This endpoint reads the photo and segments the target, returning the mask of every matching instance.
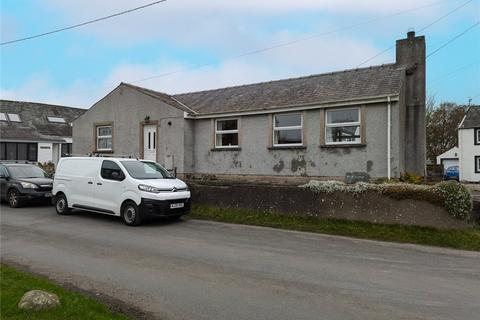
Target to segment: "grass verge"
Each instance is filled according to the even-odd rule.
[[[243,209],[221,208],[203,205],[194,205],[190,213],[187,217],[195,219],[208,220],[238,224],[261,226],[276,228],[346,236],[360,238],[394,242],[418,244],[476,251],[480,251],[480,227],[463,230],[442,230],[426,227],[395,225],[377,224],[366,222],[304,216],[294,216],[257,212]]]
[[[47,319],[51,320],[60,319],[99,319],[97,320],[112,319],[124,320],[128,317],[111,312],[106,305],[100,303],[93,299],[78,293],[68,291],[51,282],[45,278],[35,276],[15,269],[0,263],[0,319],[27,319],[31,320],[38,319]],[[40,311],[27,311],[18,309],[17,305],[24,293],[34,289],[43,290],[57,294],[62,305],[56,309]]]

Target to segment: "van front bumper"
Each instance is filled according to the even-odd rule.
[[[164,217],[173,216],[178,216],[186,214],[190,211],[191,202],[190,198],[179,199],[163,200],[159,200],[144,198],[142,198],[139,208],[140,212],[142,216],[166,216]],[[172,205],[178,204],[183,203],[183,207],[172,208]]]

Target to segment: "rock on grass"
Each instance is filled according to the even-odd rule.
[[[41,310],[54,308],[60,305],[59,297],[55,294],[40,290],[32,290],[25,293],[18,304],[18,308],[28,310],[32,310],[37,311]]]

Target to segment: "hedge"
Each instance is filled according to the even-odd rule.
[[[385,183],[377,184],[361,182],[354,184],[346,184],[340,181],[319,181],[313,180],[308,183],[299,187],[312,190],[313,192],[322,193],[344,192],[352,194],[354,196],[359,196],[368,191],[372,191],[398,200],[407,199],[427,201],[434,204],[444,206],[449,214],[456,219],[465,220],[470,220],[473,205],[472,198],[467,188],[463,185],[454,181],[449,181],[441,182],[435,185],[422,185],[403,183]]]

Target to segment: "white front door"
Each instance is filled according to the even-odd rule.
[[[157,144],[156,129],[156,125],[145,125],[144,128],[144,140],[143,138],[144,144],[144,157],[142,157],[146,160],[156,161],[156,148]]]

